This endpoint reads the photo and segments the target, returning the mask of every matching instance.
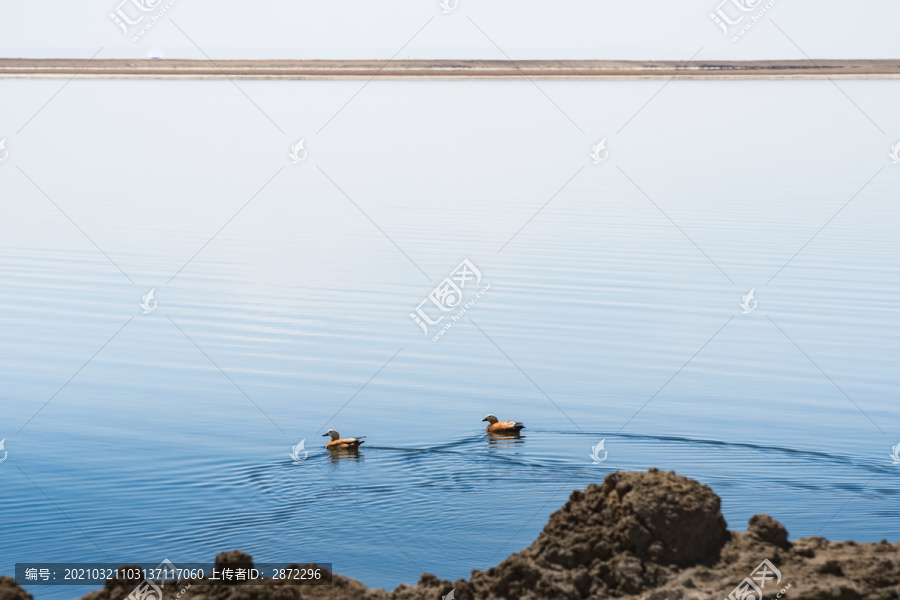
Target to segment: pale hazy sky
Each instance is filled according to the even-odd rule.
[[[45,1],[0,0],[0,57],[90,57],[102,48],[97,58],[161,56],[180,58],[204,58],[195,44],[212,58],[389,58],[399,51],[396,58],[504,58],[504,52],[511,58],[656,59],[714,59],[877,58],[896,58],[898,45],[895,24],[900,22],[900,2],[889,0],[855,3],[832,1],[764,0],[697,0],[592,0],[541,2],[534,0],[443,0],[458,7],[445,15],[438,0],[278,2],[271,0],[238,1],[234,0],[131,0]],[[709,16],[718,7],[733,20],[744,14],[743,22],[730,28],[733,33],[771,2],[772,6],[738,42],[731,41]],[[168,12],[135,43],[131,35],[169,2],[175,2]],[[119,8],[132,19],[144,15],[142,22],[123,32],[109,15]],[[158,7],[142,13],[134,3],[143,2]],[[735,2],[755,6],[750,12],[741,12]]]

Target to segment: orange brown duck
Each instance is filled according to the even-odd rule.
[[[356,449],[363,443],[362,439],[367,436],[361,436],[353,438],[340,438],[340,434],[336,430],[330,429],[322,436],[325,437],[330,436],[332,440],[326,443],[326,449],[331,450],[341,450]]]
[[[482,421],[488,423],[486,430],[490,433],[517,433],[526,426],[521,422],[505,421],[500,421],[494,414],[488,414]]]

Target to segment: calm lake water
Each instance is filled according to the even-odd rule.
[[[887,155],[900,136],[896,81],[862,81],[822,82],[673,82],[651,81],[593,83],[539,82],[552,102],[529,82],[373,82],[325,82],[201,81],[73,81],[48,103],[64,81],[0,81],[8,159],[0,165],[0,433],[9,456],[0,467],[0,573],[13,574],[15,562],[210,562],[220,550],[241,549],[263,562],[331,562],[335,572],[389,589],[426,571],[452,580],[528,546],[569,493],[618,470],[670,469],[713,487],[731,529],[744,530],[751,515],[766,512],[785,524],[791,535],[870,541],[900,539],[900,485],[890,448],[900,442],[898,296],[900,292],[900,169]],[[432,320],[442,313],[427,297],[466,258],[482,276],[462,289],[464,303],[491,286],[437,342],[409,317],[419,305]],[[481,420],[487,412],[527,423],[520,439],[488,440]],[[322,432],[368,436],[358,456],[328,457]],[[36,598],[75,598],[87,589],[31,586]],[[297,165],[287,154],[301,137],[308,155]],[[591,148],[604,138],[609,157],[593,165]],[[303,439],[308,456],[296,465],[287,454]],[[151,288],[158,307],[147,315],[138,304]],[[605,439],[606,461],[593,465],[591,448]],[[755,310],[743,315],[741,300],[752,288]]]

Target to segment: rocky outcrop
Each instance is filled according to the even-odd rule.
[[[33,600],[33,596],[16,584],[14,578],[5,576],[0,576],[0,600]]]
[[[710,488],[695,481],[669,473],[653,471],[646,473],[618,473],[608,476],[602,485],[591,485],[584,491],[574,491],[564,506],[553,514],[535,542],[523,551],[510,556],[499,565],[484,572],[474,571],[469,581],[460,584],[455,598],[555,598],[566,600],[636,594],[664,584],[675,570],[697,564],[713,564],[728,539],[726,523],[720,512],[720,500]]]

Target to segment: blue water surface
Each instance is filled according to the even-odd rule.
[[[827,81],[673,82],[648,103],[664,82],[541,82],[552,103],[529,82],[372,82],[335,115],[364,82],[240,82],[253,104],[229,82],[77,80],[6,143],[11,155],[0,167],[0,436],[9,455],[0,468],[0,574],[23,562],[210,562],[220,550],[242,549],[261,562],[328,562],[336,572],[388,590],[427,571],[446,579],[466,577],[529,545],[569,494],[618,470],[670,469],[705,483],[720,495],[729,528],[743,530],[751,515],[766,512],[785,524],[791,535],[870,541],[900,539],[898,469],[889,456],[900,439],[898,297],[900,293],[900,170],[887,156],[900,127],[894,81],[841,82],[857,107]],[[482,277],[463,288],[463,303],[490,287],[437,342],[409,316],[467,258]],[[57,80],[0,81],[9,131],[20,128],[62,83]],[[329,428],[366,439],[358,455],[328,455],[321,435]],[[527,424],[520,438],[487,438],[481,420],[488,413]],[[36,598],[76,598],[87,588],[28,586]],[[287,152],[304,137],[307,159],[293,165]],[[588,154],[604,138],[610,158],[595,165]],[[157,307],[146,315],[138,304],[152,288]],[[297,464],[287,454],[303,439],[308,455]],[[606,460],[595,464],[590,449],[604,439]],[[744,314],[741,299],[752,290],[754,311]]]

